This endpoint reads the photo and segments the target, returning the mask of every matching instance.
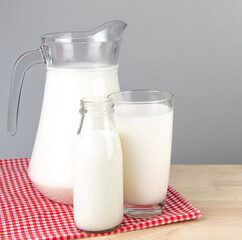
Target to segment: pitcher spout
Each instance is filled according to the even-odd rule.
[[[122,39],[122,35],[127,25],[126,23],[120,20],[115,20],[106,23],[90,31],[90,35],[92,35],[94,41],[99,42],[107,42],[118,41]]]

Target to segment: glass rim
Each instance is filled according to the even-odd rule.
[[[113,42],[111,43],[119,42],[122,38],[122,32],[126,27],[127,25],[128,24],[120,20],[113,20],[108,22],[107,22],[97,27],[87,31],[88,30],[76,31],[66,31],[55,32],[43,34],[42,35],[41,37],[42,41],[50,41],[60,43],[68,43],[72,42],[87,43],[93,42],[91,43],[108,43]],[[119,27],[120,35],[117,34],[117,38],[111,39],[109,39],[95,40],[95,35],[101,31],[107,29],[111,30],[108,28],[112,25],[117,27]],[[113,32],[108,30],[109,34]]]
[[[148,104],[161,103],[166,101],[173,100],[174,98],[174,94],[169,92],[157,90],[147,89],[137,89],[133,90],[129,90],[121,91],[114,92],[108,95],[108,97],[113,99],[114,103],[131,104]],[[158,100],[154,100],[136,101],[127,101],[120,99],[120,100],[113,98],[112,97],[112,96],[124,94],[131,93],[135,92],[134,93],[140,92],[155,93],[163,94],[167,94],[169,96],[162,99]]]
[[[121,38],[114,40],[109,40],[95,41],[93,36],[88,34],[90,34],[90,31],[69,31],[67,32],[56,32],[43,34],[42,33],[41,38],[43,42],[47,41],[61,43],[69,43],[74,42],[85,43],[89,42],[96,43],[101,43],[118,42],[123,38],[119,37]]]
[[[113,103],[113,99],[110,98],[106,96],[92,96],[88,97],[85,97],[80,100],[80,103],[83,104],[92,104]]]

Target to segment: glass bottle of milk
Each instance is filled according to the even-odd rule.
[[[123,218],[123,166],[122,151],[119,136],[116,130],[113,118],[114,106],[112,99],[105,97],[89,97],[81,100],[81,108],[80,112],[82,116],[80,125],[76,139],[74,177],[74,218],[76,226],[81,230],[92,233],[101,233],[111,231],[119,227]]]

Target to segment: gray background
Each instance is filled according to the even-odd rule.
[[[203,164],[208,163],[242,163],[242,112],[241,108],[242,98],[242,0],[118,0],[43,0],[39,1],[27,0],[0,0],[0,59],[1,63],[0,98],[0,158],[25,157],[30,157],[36,133],[42,101],[45,75],[44,65],[34,66],[27,73],[23,90],[20,109],[18,131],[15,137],[8,136],[6,128],[7,122],[7,108],[11,74],[15,59],[25,51],[39,47],[41,34],[60,31],[69,31],[88,30],[108,21],[116,19],[122,20],[128,23],[128,27],[124,33],[124,38],[119,61],[120,68],[119,77],[121,90],[142,88],[157,89],[174,92],[175,98],[175,110],[173,152],[172,163],[179,163]]]

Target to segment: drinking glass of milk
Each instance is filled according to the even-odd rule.
[[[154,90],[135,90],[113,93],[108,96],[113,99],[115,106],[115,121],[119,134],[123,151],[124,171],[124,190],[125,214],[130,217],[138,218],[155,216],[159,214],[163,211],[165,203],[168,185],[170,167],[172,140],[173,118],[173,94]]]
[[[74,204],[74,218],[76,226],[81,230],[92,233],[100,233],[112,231],[120,226],[123,218],[123,162],[121,145],[118,133],[116,131],[113,118],[114,106],[112,99],[105,97],[89,97],[81,100],[81,111],[82,117],[76,140],[74,166],[74,186],[73,190]]]

